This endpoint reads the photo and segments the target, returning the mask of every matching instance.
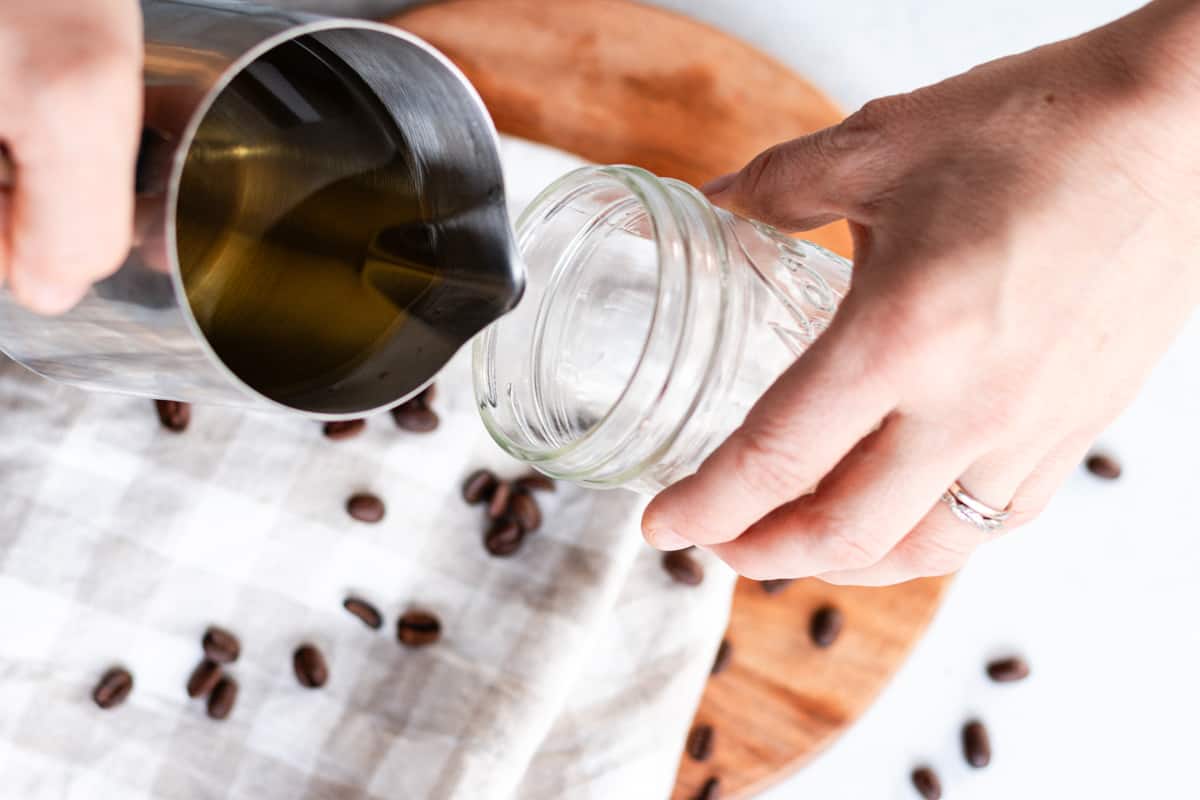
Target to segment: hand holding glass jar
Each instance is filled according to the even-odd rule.
[[[504,447],[547,472],[590,485],[624,485],[657,494],[642,522],[649,542],[663,549],[702,545],[752,579],[817,576],[835,583],[884,584],[957,570],[978,545],[1036,516],[1097,435],[1129,401],[1200,300],[1200,143],[1194,114],[1200,81],[1189,54],[1200,50],[1200,5],[1160,0],[1087,35],[989,64],[915,93],[875,101],[840,125],[780,146],[707,188],[716,210],[682,186],[622,168],[572,176],[535,203],[518,231],[531,268],[531,298],[477,345],[477,385],[485,422]],[[745,216],[794,232],[844,217],[852,223],[856,246],[853,280],[836,258],[804,243],[792,244]]]

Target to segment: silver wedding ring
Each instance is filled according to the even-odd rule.
[[[1003,509],[996,509],[981,501],[963,488],[956,480],[941,498],[959,519],[972,525],[983,532],[992,532],[1000,528],[1011,513],[1012,503]]]

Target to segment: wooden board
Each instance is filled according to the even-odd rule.
[[[598,163],[629,163],[697,184],[733,170],[770,145],[837,122],[842,116],[834,105],[795,73],[753,48],[717,30],[675,14],[623,0],[448,0],[412,10],[393,20],[441,48],[475,83],[502,132],[552,145]],[[674,798],[690,799],[710,775],[719,775],[724,798],[749,797],[805,763],[862,713],[898,667],[936,609],[946,581],[926,580],[884,589],[839,588],[814,581],[796,582],[778,595],[767,595],[757,583],[740,581],[735,596],[729,633],[735,651],[730,668],[710,681],[696,718],[718,728],[713,758],[702,765],[683,757]],[[810,613],[823,602],[837,604],[847,616],[844,633],[831,649],[819,651],[809,643],[807,630]],[[805,236],[848,255],[851,239],[841,223]]]

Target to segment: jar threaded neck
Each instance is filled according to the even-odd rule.
[[[666,457],[697,406],[716,362],[728,316],[729,260],[719,216],[700,193],[686,184],[660,179],[636,167],[584,167],[556,182],[532,203],[517,223],[518,243],[530,274],[526,302],[476,340],[475,379],[481,414],[490,433],[507,452],[551,475],[593,487],[657,485],[648,471]]]

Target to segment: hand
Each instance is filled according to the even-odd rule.
[[[128,253],[133,225],[133,179],[141,111],[141,8],[135,0],[41,0],[0,3],[0,143],[11,158],[14,173],[12,191],[0,190],[0,281],[6,281],[17,300],[37,312],[60,313],[81,299],[92,282],[115,271]]]
[[[1195,113],[1200,90],[1194,53],[1200,51],[1200,5],[1162,1],[1086,36],[994,62],[912,94],[876,100],[834,128],[770,149],[739,172],[709,186],[712,201],[793,232],[848,217],[856,238],[853,286],[829,331],[760,399],[743,424],[691,477],[666,490],[649,505],[642,525],[650,542],[666,550],[694,544],[710,548],[740,573],[758,579],[817,576],[836,583],[884,584],[957,570],[988,536],[955,517],[938,499],[954,480],[996,509],[1013,504],[1008,530],[1036,517],[1097,435],[1130,400],[1200,298],[1200,133]]]

